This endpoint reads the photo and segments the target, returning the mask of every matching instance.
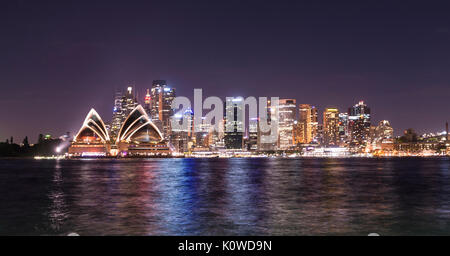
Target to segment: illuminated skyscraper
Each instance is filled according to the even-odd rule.
[[[338,141],[339,146],[346,146],[346,145],[348,141],[348,114],[346,113],[340,113],[339,116],[338,132],[339,134],[339,143]]]
[[[317,138],[318,124],[318,117],[317,108],[308,104],[300,104],[299,109],[299,123],[301,124],[303,133],[299,135],[299,143],[310,143],[314,142]]]
[[[258,119],[256,118],[252,118],[249,120],[248,139],[248,150],[255,151],[258,149]]]
[[[339,138],[339,112],[337,108],[326,108],[323,115],[323,144],[326,146],[338,146]]]
[[[152,84],[151,92],[150,111],[150,115],[153,122],[160,128],[163,133],[165,139],[169,139],[171,131],[170,119],[173,114],[173,111],[171,107],[172,102],[175,97],[175,89],[168,86],[165,80],[154,80]]]
[[[122,110],[123,95],[121,91],[117,91],[115,94],[114,100],[113,115],[111,124],[110,129],[110,133],[113,140],[115,139],[122,123],[124,119],[125,121],[126,116]]]
[[[138,103],[135,96],[134,91],[135,86],[133,82],[130,82],[125,93],[118,91],[115,94],[113,111],[113,115],[110,130],[112,139],[115,139],[119,130],[121,125],[128,115],[137,107]]]
[[[304,144],[305,138],[305,126],[306,126],[304,122],[295,121],[294,123],[293,134],[293,140],[294,138],[293,144],[297,146],[299,144]]]
[[[148,115],[151,116],[151,98],[150,89],[147,89],[147,90],[144,100],[144,108]]]
[[[272,132],[265,132],[261,131],[260,127],[261,115],[258,121],[258,133],[257,137],[258,145],[258,150],[261,151],[271,151],[276,150],[277,146],[277,142],[275,143],[271,143],[263,142],[262,139],[263,136],[270,136]],[[272,121],[277,121],[276,118],[277,118],[275,114],[276,110],[274,106],[273,107],[270,100],[267,101],[266,112],[267,112],[266,119],[268,125],[270,125]]]
[[[171,137],[171,142],[177,152],[181,153],[188,152],[192,134],[193,126],[193,113],[191,109],[187,109],[184,114],[182,114],[174,115],[174,119],[175,118],[181,122],[181,120],[186,121],[188,122],[186,126],[185,127],[181,129],[177,129],[173,128],[172,130]]]
[[[228,149],[243,149],[243,138],[244,132],[243,134],[244,129],[242,120],[239,120],[238,115],[240,115],[239,112],[243,115],[243,98],[239,97],[235,98],[226,98],[225,113],[224,111],[225,116],[224,120],[225,130],[224,137],[225,147]],[[228,113],[234,113],[232,117],[228,116],[227,112]]]
[[[370,108],[361,100],[359,103],[349,109],[349,125],[350,147],[356,148],[363,149],[367,144],[369,140],[370,129],[371,123],[371,115]]]
[[[278,148],[282,150],[288,149],[294,146],[294,135],[293,133],[294,123],[296,119],[296,99],[279,99],[279,139]]]
[[[211,124],[207,123],[204,122],[205,118],[206,117],[202,117],[202,123],[198,124],[194,124],[197,128],[197,132],[195,132],[195,146],[198,148],[208,148],[210,144],[210,134],[211,128],[212,130]]]

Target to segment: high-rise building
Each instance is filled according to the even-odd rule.
[[[383,144],[390,144],[394,143],[394,130],[390,124],[390,122],[386,120],[382,120],[384,121],[380,121],[378,125],[375,129],[374,143],[375,142],[379,147]]]
[[[173,101],[175,97],[175,88],[170,88],[167,84],[165,80],[154,80],[150,92],[151,101],[150,102],[150,116],[155,125],[162,131],[165,139],[169,139],[171,132],[171,123],[170,119],[173,114],[173,111],[171,106]]]
[[[356,148],[363,149],[367,144],[369,140],[370,129],[371,123],[371,115],[370,108],[361,100],[359,103],[349,109],[348,113],[349,125],[348,125],[350,140],[350,147]]]
[[[304,144],[305,142],[305,133],[306,133],[305,129],[306,125],[304,122],[296,121],[294,122],[293,133],[293,143],[296,147],[297,146],[300,144]]]
[[[261,131],[260,126],[261,117],[260,115],[260,120],[258,120],[258,133],[257,137],[258,145],[258,150],[261,151],[272,151],[276,150],[277,146],[277,142],[270,143],[266,142],[263,141],[263,136],[270,136],[272,131],[266,132]],[[268,125],[271,125],[272,121],[277,121],[276,118],[276,111],[275,106],[272,105],[270,100],[268,100],[267,102],[266,111],[267,113],[266,117],[266,121]],[[278,134],[275,135],[278,136]]]
[[[343,147],[347,145],[348,139],[348,113],[340,113],[339,116],[339,122],[338,126],[339,140],[338,144]]]
[[[195,138],[195,142],[196,142],[195,146],[198,148],[208,148],[210,144],[210,132],[213,127],[212,128],[211,124],[207,123],[204,122],[205,118],[206,117],[202,117],[202,123],[198,124],[194,124],[197,128],[196,127]]]
[[[238,115],[239,112],[243,113],[243,100],[240,96],[235,98],[227,98],[225,108],[225,116],[224,120],[225,130],[224,137],[225,147],[228,149],[243,149],[243,135],[244,135],[243,131],[244,129],[242,120],[239,120]],[[228,113],[234,113],[232,118],[226,114]]]
[[[247,149],[251,151],[256,151],[258,148],[258,118],[250,118],[249,122],[248,137],[248,147]]]
[[[299,134],[299,143],[303,143],[307,144],[315,142],[317,140],[318,126],[318,117],[317,108],[308,104],[300,104],[299,109],[299,120],[298,120],[301,124],[303,128],[303,134]]]
[[[129,83],[125,94],[122,103],[122,110],[125,111],[126,115],[127,115],[133,111],[138,105],[138,104],[135,92],[135,86],[134,82],[130,83]]]
[[[150,89],[147,89],[147,90],[144,100],[144,108],[148,115],[151,116],[151,98]]]
[[[110,129],[111,135],[111,139],[115,139],[119,130],[121,125],[126,118],[138,105],[138,103],[134,93],[134,88],[135,86],[133,82],[129,82],[126,92],[118,91],[115,94],[114,100],[113,115],[111,124]]]
[[[110,129],[110,133],[111,137],[114,141],[124,120],[125,120],[126,116],[122,110],[123,95],[121,91],[117,91],[115,94],[114,100],[113,115],[111,124]]]
[[[278,149],[285,150],[294,147],[294,135],[293,133],[294,123],[296,119],[296,99],[279,99],[279,105],[278,109],[279,113],[279,136]]]
[[[323,144],[326,146],[338,146],[339,138],[339,112],[337,108],[326,108],[323,114]]]
[[[187,152],[189,151],[189,147],[193,130],[193,113],[191,109],[187,109],[183,114],[174,115],[174,118],[178,119],[181,123],[181,120],[188,122],[187,125],[180,129],[176,129],[174,128],[172,129],[171,138],[171,143],[177,152],[182,153]]]

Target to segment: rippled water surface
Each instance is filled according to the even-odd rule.
[[[450,160],[446,158],[428,159],[412,158],[408,159],[166,159],[132,160],[0,160],[0,235],[64,235],[73,232],[83,235],[366,235],[374,232],[384,235],[450,235]]]

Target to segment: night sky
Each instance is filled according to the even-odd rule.
[[[39,133],[49,133],[58,137],[67,131],[76,132],[91,107],[95,108],[106,122],[111,119],[114,90],[125,87],[128,80],[135,80],[141,97],[154,79],[164,79],[177,90],[177,95],[192,97],[194,88],[203,88],[204,96],[277,96],[297,99],[297,103],[310,103],[319,107],[336,106],[343,112],[363,98],[372,109],[374,123],[384,119],[390,120],[398,134],[410,126],[420,132],[444,131],[446,119],[450,121],[450,6],[440,2],[384,1],[359,1],[355,3],[340,1],[245,1],[151,1],[58,1],[50,2],[34,1],[9,1],[0,5],[0,141],[12,135],[17,143],[27,134],[34,143]]]

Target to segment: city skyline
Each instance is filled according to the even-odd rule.
[[[322,111],[327,107],[336,107],[342,111],[363,98],[374,109],[373,121],[389,120],[399,136],[404,129],[413,128],[419,133],[442,131],[448,114],[447,98],[450,93],[449,61],[450,23],[448,16],[448,4],[391,3],[386,5],[356,3],[344,6],[337,3],[287,3],[275,5],[268,3],[239,3],[230,1],[226,3],[140,3],[123,5],[117,2],[105,7],[99,2],[68,4],[22,1],[7,3],[1,12],[3,38],[0,42],[3,57],[0,61],[0,113],[4,120],[0,128],[0,139],[15,137],[17,142],[26,136],[35,142],[39,133],[49,133],[57,136],[69,131],[76,132],[85,114],[91,106],[108,119],[115,90],[124,87],[129,79],[135,81],[141,100],[154,79],[166,79],[170,86],[177,88],[177,95],[191,97],[193,88],[204,88],[204,95],[243,96],[276,96],[296,99],[297,103],[312,104]]]
[[[163,128],[163,125],[158,123],[161,120],[158,120],[159,114],[152,110],[154,108],[158,109],[158,107],[153,105],[156,103],[150,103],[155,95],[159,97],[158,94],[150,95],[149,99],[147,92],[150,92],[152,87],[155,86],[156,81],[156,86],[160,86],[158,83],[164,83],[164,87],[166,87],[170,93],[174,93],[177,88],[171,86],[164,80],[153,80],[150,87],[140,88],[136,84],[135,80],[127,80],[122,89],[116,87],[113,92],[114,96],[112,102],[110,110],[105,113],[99,111],[100,116],[104,117],[104,120],[113,136],[120,127],[121,122],[123,121],[129,112],[139,105],[140,105],[144,108],[148,115],[162,131],[168,128]],[[325,113],[331,110],[336,113],[336,118],[343,114],[344,114],[348,120],[348,112],[352,111],[351,109],[361,104],[365,104],[367,102],[361,99],[347,107],[336,107],[336,105],[329,104],[325,104],[326,107],[320,108],[318,104],[299,102],[293,97],[287,99],[277,96],[271,96],[280,98],[280,106],[281,102],[292,101],[295,107],[292,107],[294,111],[294,118],[295,122],[302,122],[301,106],[308,106],[313,109],[316,121],[316,125],[326,125]],[[31,141],[38,137],[39,134],[50,135],[57,137],[67,135],[68,131],[74,137],[79,129],[79,124],[72,129],[60,134],[56,134],[46,131],[42,131],[37,128],[37,132],[30,135],[26,134],[21,137],[17,137],[13,135],[9,135],[5,134],[4,138],[0,138],[0,140],[5,139],[10,139],[10,137],[14,137],[17,143],[26,137]],[[444,120],[440,125],[442,129],[433,131],[418,132],[415,127],[409,127],[404,129],[400,129],[395,125],[391,125],[394,129],[394,137],[401,137],[408,129],[412,129],[420,135],[444,132],[446,120]],[[117,100],[117,96],[122,97],[128,101],[127,111],[121,114],[121,121],[115,121]],[[391,120],[381,117],[377,118],[373,118],[373,112],[371,115],[369,110],[369,125],[371,118],[372,126],[387,120],[392,124]],[[222,99],[225,105],[227,97],[235,98],[238,97],[246,98],[252,96],[234,95],[232,96],[216,96]],[[334,143],[322,142],[324,145],[339,146],[339,137]],[[170,119],[176,111],[164,115],[166,120]],[[186,95],[177,95],[191,99],[193,98],[193,92],[192,95],[184,96]],[[96,107],[87,107],[86,110],[98,109]],[[110,127],[114,127],[114,122],[120,124],[115,129]],[[248,122],[244,128],[246,132],[249,128]],[[203,100],[211,96],[207,94],[203,96]],[[209,112],[203,109],[203,117]],[[324,129],[324,138],[326,137],[326,133]],[[166,103],[165,107],[168,108],[169,105]],[[283,132],[278,135],[282,137]],[[270,96],[266,97],[270,100]],[[95,102],[92,106],[96,106]],[[173,101],[173,96],[170,97]],[[300,143],[307,143],[306,141]],[[348,124],[344,125],[348,127]],[[288,144],[292,144],[292,142]]]

